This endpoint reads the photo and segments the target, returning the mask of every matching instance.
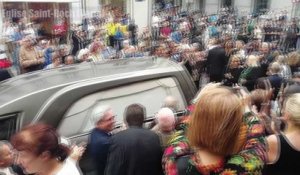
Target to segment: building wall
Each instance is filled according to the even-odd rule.
[[[293,12],[293,7],[294,3],[293,5],[292,0],[269,0],[271,1],[270,4],[270,9],[274,10],[275,14],[277,12],[279,12],[283,10],[287,10],[288,14],[288,16],[292,16],[294,15]]]
[[[234,9],[238,9],[238,15],[244,16],[247,15],[253,11],[254,4],[254,0],[234,0],[233,5],[236,8]]]
[[[209,15],[209,14],[213,14],[218,13],[220,5],[220,0],[206,0],[205,5],[205,9],[204,7],[205,12]]]
[[[70,12],[71,10],[70,22],[73,23],[79,24],[82,23],[83,12],[82,5],[80,2],[72,2],[74,3],[70,3]]]
[[[87,16],[91,16],[93,13],[98,12],[99,12],[100,8],[100,5],[99,0],[86,0],[86,7],[87,11],[85,12],[89,15]]]
[[[135,24],[137,24],[140,30],[145,27],[146,27],[150,24],[151,18],[152,5],[152,0],[144,0],[142,1],[130,0],[131,3],[130,8],[130,16],[135,20]]]
[[[2,33],[3,29],[3,20],[2,22],[3,16],[2,17],[3,11],[3,5],[1,1],[0,2],[0,38],[2,38],[2,35],[3,31]],[[1,40],[0,42],[0,48],[1,46]]]

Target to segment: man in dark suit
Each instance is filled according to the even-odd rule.
[[[208,53],[206,65],[207,67],[207,72],[210,78],[210,82],[221,82],[224,76],[225,70],[226,72],[226,68],[228,61],[228,57],[226,56],[225,49],[219,45],[219,40],[217,39],[213,39],[212,44],[213,44],[210,48],[209,52]]]
[[[159,138],[155,133],[149,130],[142,128],[145,114],[145,108],[138,104],[132,104],[127,107],[124,114],[126,122],[129,128],[125,130],[118,133],[112,137],[108,160],[105,172],[106,175],[161,175],[163,174],[161,165],[162,151]]]

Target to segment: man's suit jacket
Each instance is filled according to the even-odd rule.
[[[225,53],[225,49],[221,47],[215,47],[208,51],[207,61],[206,66],[207,64],[207,70],[209,75],[214,75],[223,77],[227,66],[228,60],[228,58]]]
[[[112,137],[108,160],[105,172],[106,175],[162,175],[162,167],[161,163],[162,155],[162,149],[160,145],[160,141],[158,136],[153,132],[149,130],[141,128],[136,127],[132,127],[128,129],[118,133]]]

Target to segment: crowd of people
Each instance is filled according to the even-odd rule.
[[[98,14],[91,18],[85,17],[82,20],[82,24],[69,24],[65,19],[61,18],[61,27],[58,29],[54,28],[52,34],[47,34],[41,25],[39,20],[33,23],[24,23],[29,20],[23,18],[13,22],[9,19],[5,20],[3,31],[3,39],[5,42],[14,67],[18,74],[37,70],[54,68],[76,63],[87,62],[96,62],[111,59],[117,59],[137,57],[152,56],[164,57],[185,65],[190,72],[194,80],[198,82],[202,73],[210,70],[209,66],[205,64],[208,57],[208,53],[213,47],[217,46],[225,49],[226,60],[223,64],[227,64],[225,69],[229,69],[228,59],[234,55],[240,60],[240,65],[246,67],[246,58],[250,55],[261,57],[262,55],[269,56],[269,62],[273,61],[277,55],[282,55],[287,56],[290,52],[299,51],[300,47],[299,26],[299,19],[288,17],[286,11],[281,11],[275,12],[265,15],[257,15],[239,16],[236,10],[229,8],[222,8],[219,14],[211,15],[207,15],[197,11],[191,12],[183,11],[177,6],[172,6],[172,4],[159,4],[155,9],[151,21],[151,26],[143,28],[139,28],[129,14],[124,13],[121,9],[110,5],[105,6]],[[219,70],[224,74],[224,70]],[[286,62],[288,59],[282,59]],[[217,38],[218,42],[214,42]]]
[[[164,174],[168,175],[207,174],[259,174],[268,175],[285,174],[294,175],[298,174],[300,144],[299,139],[300,123],[300,39],[297,19],[288,19],[284,11],[273,16],[256,16],[238,17],[233,9],[225,8],[217,15],[205,15],[198,12],[182,12],[179,8],[170,4],[158,4],[155,12],[152,17],[152,27],[139,29],[133,20],[119,9],[108,6],[104,8],[101,17],[84,18],[82,26],[72,25],[69,39],[72,41],[72,48],[65,44],[53,46],[53,42],[44,38],[40,40],[30,34],[21,39],[20,48],[14,50],[15,59],[22,73],[43,69],[48,69],[76,63],[103,61],[107,59],[123,59],[148,55],[162,57],[184,65],[190,73],[195,84],[200,90],[188,108],[189,113],[184,116],[176,116],[177,100],[173,97],[168,97],[156,114],[154,122],[148,125],[144,124],[147,109],[137,103],[127,106],[124,112],[124,128],[113,134],[115,119],[114,109],[109,104],[96,106],[91,113],[90,120],[95,126],[89,137],[89,153],[95,165],[96,174],[117,175],[154,175]],[[43,124],[34,124],[24,128],[10,139],[12,146],[7,142],[0,143],[0,160],[0,172],[35,174],[52,175],[80,174],[80,169],[76,164],[85,150],[84,146],[67,146],[62,144],[61,138],[53,127]]]
[[[267,82],[249,93],[246,88],[225,86],[220,83],[209,83],[201,89],[187,109],[188,113],[183,116],[175,116],[178,104],[177,99],[171,96],[167,96],[161,108],[156,114],[155,119],[152,123],[145,125],[147,110],[141,104],[135,103],[128,105],[124,112],[124,127],[114,133],[115,115],[113,107],[109,105],[98,104],[90,114],[89,120],[95,126],[90,135],[88,143],[89,147],[87,154],[91,158],[96,174],[116,175],[149,174],[183,175],[192,174],[230,174],[234,175],[247,174],[258,174],[269,175],[286,173],[291,175],[298,174],[299,143],[300,97],[300,88],[299,81],[295,80],[286,85],[279,100],[280,111],[278,115],[273,112],[275,100],[273,100],[274,90]],[[7,175],[16,174],[30,174],[53,175],[82,174],[78,162],[85,151],[85,144],[71,146],[63,136],[59,136],[55,129],[47,124],[38,123],[26,126],[10,138],[11,145],[8,141],[0,141],[0,172]]]

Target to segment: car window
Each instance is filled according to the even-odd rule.
[[[0,118],[0,140],[9,140],[12,135],[13,134],[15,133],[17,124],[17,114],[10,114],[12,115],[2,116]]]
[[[67,137],[86,132],[92,129],[94,126],[89,119],[90,114],[94,106],[101,104],[106,105],[111,105],[116,115],[117,124],[122,124],[123,120],[123,113],[127,105],[134,103],[139,103],[146,107],[147,117],[152,117],[158,111],[161,106],[163,101],[166,96],[171,95],[175,97],[179,100],[179,110],[185,109],[186,103],[185,99],[181,91],[181,89],[175,78],[162,78],[160,79],[145,81],[113,88],[94,93],[84,97],[75,102],[68,110],[58,128],[58,132],[62,135],[67,136]]]

